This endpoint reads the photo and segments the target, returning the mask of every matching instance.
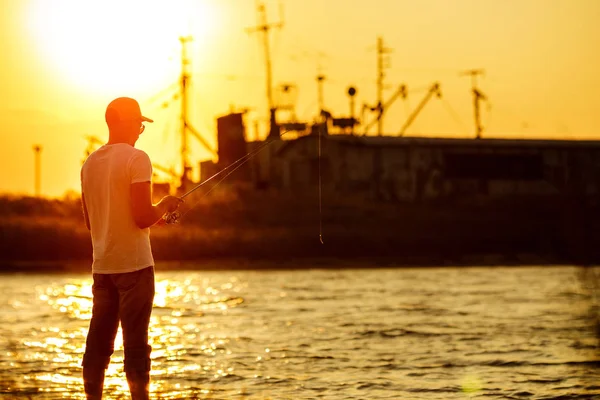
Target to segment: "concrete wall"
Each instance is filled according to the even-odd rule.
[[[495,145],[474,146],[469,143],[439,146],[433,140],[427,145],[404,145],[376,146],[348,140],[325,138],[321,144],[321,166],[323,189],[343,193],[352,193],[374,198],[404,201],[419,201],[431,199],[477,195],[494,196],[527,195],[554,195],[565,191],[577,175],[587,191],[591,193],[600,193],[600,150],[594,149],[527,145],[522,147]],[[318,137],[306,137],[287,144],[276,157],[274,168],[281,171],[281,180],[276,186],[286,190],[305,190],[317,184],[318,175],[315,171],[318,165]],[[527,163],[507,165],[491,163],[491,175],[487,176],[482,171],[473,171],[473,176],[451,177],[448,163],[454,153],[454,160],[468,158],[469,154],[480,160],[514,160]]]

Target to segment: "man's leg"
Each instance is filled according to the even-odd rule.
[[[114,350],[114,344],[119,322],[119,301],[118,292],[108,275],[94,274],[92,316],[86,342],[85,352],[83,358],[83,371],[84,389],[88,399],[100,399],[102,395],[105,371],[110,361],[110,357]]]
[[[154,279],[154,267],[149,267],[144,269],[130,273],[115,275],[114,280],[115,284],[118,288],[120,300],[119,305],[119,312],[123,334],[124,352],[125,356],[124,360],[125,370],[131,394],[133,400],[143,400],[148,399],[149,393],[150,371],[150,356],[151,348],[148,343],[148,331],[155,290]]]

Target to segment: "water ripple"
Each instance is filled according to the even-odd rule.
[[[152,390],[154,399],[210,398],[285,399],[323,398],[328,399],[463,399],[467,396],[518,399],[590,399],[600,397],[600,354],[590,313],[590,298],[577,285],[575,268],[539,268],[407,269],[207,272],[158,272],[150,339],[153,350]],[[85,275],[4,275],[0,285],[0,398],[83,399],[80,367],[91,310],[91,278]],[[128,392],[123,369],[122,337],[120,331],[105,384],[105,399],[120,399]]]

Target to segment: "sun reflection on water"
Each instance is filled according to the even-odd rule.
[[[223,360],[215,359],[219,354],[230,355],[229,338],[205,334],[206,329],[215,329],[219,324],[214,321],[204,321],[207,313],[223,313],[244,303],[244,299],[239,296],[240,282],[237,277],[230,277],[229,281],[214,282],[207,278],[199,279],[188,278],[183,280],[156,277],[154,307],[150,322],[149,341],[152,348],[152,379],[151,388],[154,393],[160,393],[160,398],[184,398],[190,396],[207,395],[212,392],[211,386],[220,379],[226,378],[234,372],[234,367]],[[70,398],[79,398],[70,394],[82,392],[81,364],[92,307],[92,278],[70,279],[67,283],[36,286],[38,310],[45,315],[63,315],[64,319],[54,326],[43,326],[33,329],[30,336],[20,341],[27,350],[26,359],[44,366],[25,375],[24,380],[37,382],[37,387],[46,389],[51,388],[68,392]],[[106,373],[104,394],[106,398],[119,398],[129,394],[123,367],[123,344],[122,331],[119,326],[115,343],[115,350]],[[189,377],[174,384],[167,381],[175,376]]]

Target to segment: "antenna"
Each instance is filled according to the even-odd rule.
[[[263,3],[259,3],[257,9],[259,21],[257,26],[246,28],[247,33],[263,32],[263,43],[265,60],[266,74],[266,92],[270,118],[270,125],[269,138],[274,137],[279,137],[280,135],[279,129],[276,122],[276,108],[274,104],[272,92],[272,71],[269,40],[269,30],[276,28],[282,29],[283,25],[282,19],[277,23],[268,23],[266,13],[266,9]],[[280,13],[282,13],[282,6],[280,3]]]
[[[459,76],[471,76],[472,90],[473,96],[474,114],[476,130],[476,138],[479,139],[481,138],[481,134],[483,130],[480,119],[480,110],[479,103],[481,99],[487,101],[487,97],[477,88],[477,75],[484,75],[485,71],[482,69],[471,69],[460,73]]]

